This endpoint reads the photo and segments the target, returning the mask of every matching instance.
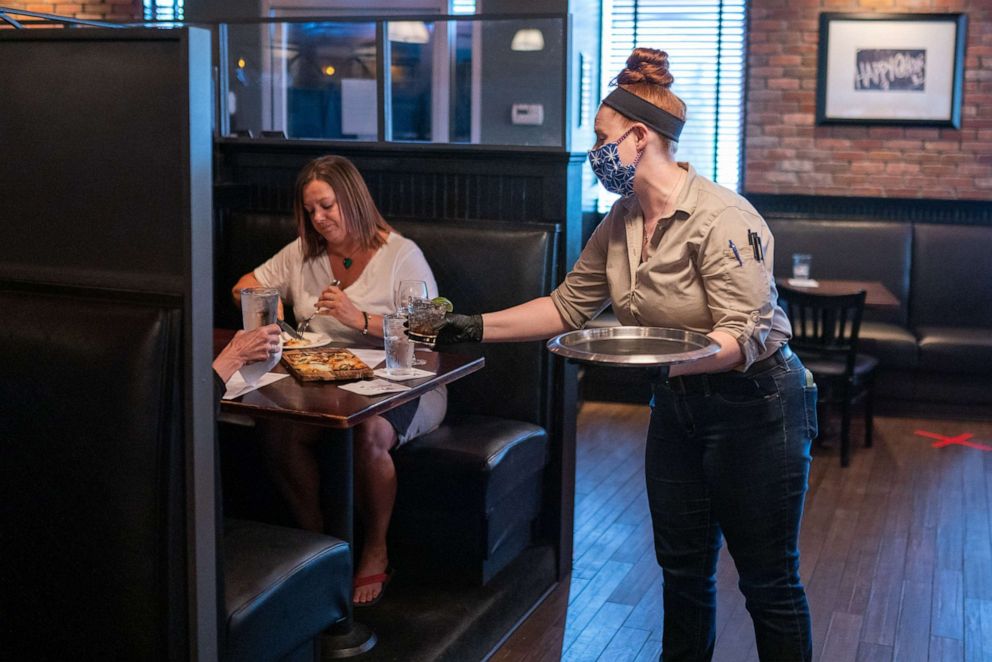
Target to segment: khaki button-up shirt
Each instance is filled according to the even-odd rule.
[[[791,338],[791,327],[783,310],[778,305],[773,273],[774,241],[765,221],[743,197],[700,176],[686,163],[678,164],[687,170],[686,182],[679,193],[672,216],[660,219],[651,238],[647,256],[642,260],[644,218],[635,196],[629,196],[618,201],[593,233],[574,267],[551,297],[563,319],[578,330],[611,303],[620,324],[676,328],[705,333],[721,329],[736,338],[744,354],[744,363],[736,369],[745,370],[754,362],[771,355]],[[757,260],[748,239],[748,231],[757,232],[764,250],[764,261]]]

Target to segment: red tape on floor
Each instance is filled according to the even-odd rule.
[[[992,451],[992,446],[976,442],[968,441],[975,435],[971,433],[965,433],[955,436],[947,436],[936,433],[920,430],[916,430],[913,434],[938,440],[931,445],[935,448],[940,448],[952,445],[960,445],[978,449],[984,451]]]

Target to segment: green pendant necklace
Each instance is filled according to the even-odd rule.
[[[352,258],[348,257],[344,257],[346,258],[343,258],[343,264],[345,269],[350,269],[351,265],[352,267],[353,262]]]

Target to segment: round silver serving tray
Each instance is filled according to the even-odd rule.
[[[568,359],[588,364],[627,367],[668,366],[691,362],[714,355],[719,351],[719,345],[704,334],[675,329],[652,327],[620,326],[614,327],[583,329],[562,334],[548,341],[547,346],[550,352]]]

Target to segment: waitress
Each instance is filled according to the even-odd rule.
[[[596,147],[588,154],[594,172],[606,189],[622,196],[592,235],[572,271],[552,294],[503,311],[473,316],[449,315],[438,342],[499,342],[541,339],[580,328],[610,304],[621,324],[682,329],[707,334],[719,347],[719,353],[691,364],[672,366],[669,379],[654,385],[645,470],[657,558],[664,575],[664,627],[662,660],[711,660],[715,640],[716,568],[722,537],[726,537],[754,625],[760,660],[780,662],[811,659],[811,622],[806,596],[800,579],[798,541],[810,461],[810,443],[816,432],[816,388],[807,370],[788,347],[791,325],[779,305],[772,275],[773,239],[763,219],[743,197],[700,176],[688,163],[675,162],[674,156],[686,114],[686,104],[669,90],[673,82],[666,52],[638,47],[616,79],[617,88],[604,99],[595,119]]]

